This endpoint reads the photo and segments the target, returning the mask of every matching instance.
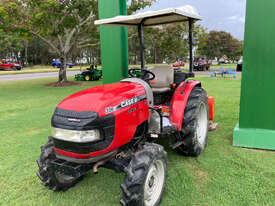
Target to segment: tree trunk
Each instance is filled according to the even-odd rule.
[[[72,64],[75,65],[77,60],[77,55],[72,55]]]
[[[154,48],[154,62],[156,65],[157,61],[157,50],[155,46]]]
[[[66,55],[63,55],[60,59],[61,66],[60,67],[59,74],[59,78],[58,82],[61,83],[62,83],[67,81],[66,69],[67,65],[67,59]]]
[[[23,41],[24,47],[24,55],[23,62],[23,66],[27,66],[28,64],[28,41],[26,40]]]

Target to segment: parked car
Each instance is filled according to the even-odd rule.
[[[242,70],[243,58],[244,57],[241,57],[238,62],[236,70],[239,72],[243,71]]]
[[[60,68],[61,66],[61,62],[56,60],[55,59],[52,63],[52,66],[55,67]],[[73,66],[73,64],[71,63],[67,63],[67,66],[70,68],[74,67]]]
[[[197,57],[199,58],[195,58],[194,63],[194,70],[200,71],[204,71],[209,70],[211,63],[206,57]]]
[[[177,61],[173,63],[172,66],[175,67],[180,67],[185,65],[185,63],[181,61]]]
[[[21,70],[22,68],[22,67],[19,62],[13,62],[5,60],[0,60],[0,69],[3,70]]]
[[[228,64],[231,62],[226,58],[223,57],[219,59],[219,64]]]

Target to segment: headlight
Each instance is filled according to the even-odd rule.
[[[56,128],[52,127],[52,136],[57,139],[67,141],[82,143],[87,142],[93,142],[97,141],[101,139],[99,130],[96,129],[94,130],[81,131],[71,130]]]

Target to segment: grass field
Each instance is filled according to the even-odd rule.
[[[59,70],[58,68],[54,68],[51,66],[39,65],[35,65],[37,66],[29,67],[25,67],[21,70],[17,71],[5,71],[1,70],[0,73],[0,75],[21,74],[32,73],[36,73],[53,72],[58,72]],[[88,66],[75,66],[72,68],[67,68],[67,71],[77,71],[81,69],[83,70],[87,68]]]
[[[95,175],[91,172],[78,184],[66,192],[52,192],[43,187],[36,175],[37,167],[36,160],[40,154],[40,146],[46,142],[50,132],[50,120],[55,107],[62,99],[75,92],[101,83],[99,82],[84,83],[81,87],[48,88],[41,85],[55,80],[53,79],[37,80],[0,83],[0,152],[0,205],[7,206],[106,206],[119,205],[121,193],[119,185],[123,182],[124,175],[105,169],[100,169],[99,174]],[[270,206],[275,205],[275,153],[269,151],[245,149],[232,147],[232,132],[238,120],[240,89],[240,80],[222,79],[212,79],[205,77],[199,77],[209,94],[216,97],[216,114],[215,121],[219,123],[218,130],[210,133],[206,150],[197,158],[182,157],[168,147],[166,140],[161,141],[168,152],[169,165],[167,185],[163,197],[162,206],[193,206],[197,205],[220,206],[250,206],[263,205]]]
[[[35,65],[37,66],[30,67],[26,67],[19,71],[1,71],[0,69],[0,75],[16,74],[35,73],[54,72],[58,72],[59,70],[58,68],[54,68],[51,66],[39,65]],[[87,65],[85,66],[75,66],[72,68],[67,68],[67,71],[73,71],[84,70],[89,67]],[[236,67],[236,64],[226,64],[228,65],[223,65],[224,69],[225,68],[231,67],[233,69],[237,68]],[[211,68],[211,70],[215,70],[220,68],[220,66],[218,65],[212,65]],[[163,65],[161,64],[149,64],[146,66],[150,67],[158,65]],[[129,65],[129,67],[140,67],[140,65]],[[189,69],[188,64],[183,68],[187,70]],[[102,66],[97,67],[100,69],[101,67]]]

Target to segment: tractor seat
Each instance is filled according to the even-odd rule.
[[[151,83],[153,93],[165,93],[171,90],[171,85],[173,84],[174,78],[174,69],[168,66],[157,66],[152,69],[152,71],[155,75],[155,79],[152,81],[155,83]]]

